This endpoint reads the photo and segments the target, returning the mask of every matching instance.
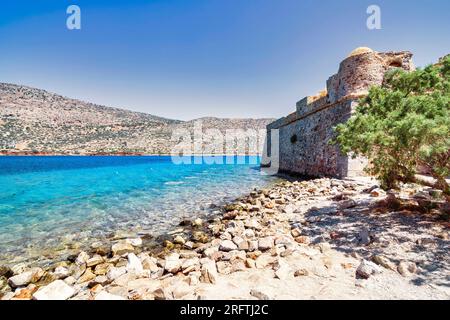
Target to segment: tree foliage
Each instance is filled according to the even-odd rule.
[[[385,188],[395,188],[400,181],[413,181],[418,166],[426,167],[431,175],[438,180],[437,186],[448,194],[450,191],[445,179],[450,174],[450,57],[449,55],[437,64],[411,72],[396,68],[387,72],[382,86],[375,86],[370,89],[368,95],[361,100],[353,116],[345,123],[336,126],[337,136],[334,142],[339,144],[343,152],[355,156],[363,156],[369,159],[369,166],[365,169],[380,180]]]

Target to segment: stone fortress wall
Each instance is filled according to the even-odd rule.
[[[337,146],[328,144],[335,135],[333,128],[338,124],[348,120],[358,103],[359,99],[368,93],[368,89],[374,85],[381,85],[386,71],[392,68],[401,68],[408,71],[415,70],[412,61],[412,53],[406,51],[381,53],[363,47],[355,49],[347,58],[340,63],[339,71],[328,79],[325,90],[321,91],[318,95],[305,97],[296,104],[296,111],[269,124],[266,145],[268,152],[263,158],[262,163],[266,164],[271,161],[271,129],[279,129],[279,172],[318,177],[325,176],[343,178],[341,177],[362,175],[366,163],[365,159],[353,159],[342,154]]]

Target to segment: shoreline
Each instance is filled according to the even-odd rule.
[[[142,249],[142,238],[127,238],[117,239],[111,243],[91,244],[90,250],[83,251],[45,269],[18,266],[0,268],[0,291],[5,299],[44,299],[50,297],[61,297],[65,299],[229,299],[235,297],[245,299],[303,299],[310,295],[316,298],[350,298],[349,292],[358,292],[360,298],[369,297],[376,299],[410,297],[444,299],[450,298],[450,293],[435,285],[436,281],[417,259],[405,250],[394,249],[394,258],[382,238],[372,230],[380,217],[378,211],[372,218],[371,224],[361,225],[369,215],[368,210],[381,210],[378,203],[385,203],[388,196],[369,179],[325,179],[280,182],[266,189],[255,190],[221,207],[220,214],[207,220],[181,221],[179,230],[172,230],[156,241],[163,245],[151,250]],[[448,227],[443,227],[439,221],[431,223],[441,232],[431,240],[422,241],[424,246],[438,245],[441,251],[449,252]],[[328,224],[320,225],[328,219],[334,221],[340,219],[346,227],[342,230],[333,223],[334,230],[328,230]],[[313,291],[329,282],[330,292],[323,294]],[[357,229],[352,240],[344,235],[350,231],[349,222]],[[422,287],[411,284],[416,277],[424,277]],[[404,242],[417,244],[417,237],[408,240],[398,231]],[[429,230],[417,230],[417,234],[430,238]],[[449,272],[449,263],[437,270],[444,274]],[[390,288],[385,292],[375,286],[381,284]],[[416,187],[415,193],[424,192],[425,187]],[[421,256],[425,254],[425,247],[417,252]],[[394,230],[384,226],[386,233]]]

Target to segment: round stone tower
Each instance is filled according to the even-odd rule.
[[[327,82],[328,102],[333,103],[340,100],[345,97],[362,95],[367,94],[369,88],[374,85],[381,85],[383,81],[385,73],[390,69],[396,67],[409,71],[414,69],[411,59],[413,55],[409,52],[397,52],[379,53],[367,47],[361,47],[352,51],[348,57],[341,62],[338,73],[329,78]]]

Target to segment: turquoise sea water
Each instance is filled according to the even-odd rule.
[[[254,187],[262,187],[277,179],[260,173],[258,157],[234,157],[231,164],[174,164],[170,157],[149,156],[141,157],[56,157],[0,157],[0,264],[41,258],[45,251],[57,247],[66,248],[73,242],[89,243],[97,239],[102,239],[119,230],[131,233],[147,233],[158,235],[177,225],[182,219],[211,214],[215,210],[213,204],[219,204],[237,197],[248,192]],[[198,162],[211,162],[211,158],[197,158]]]

